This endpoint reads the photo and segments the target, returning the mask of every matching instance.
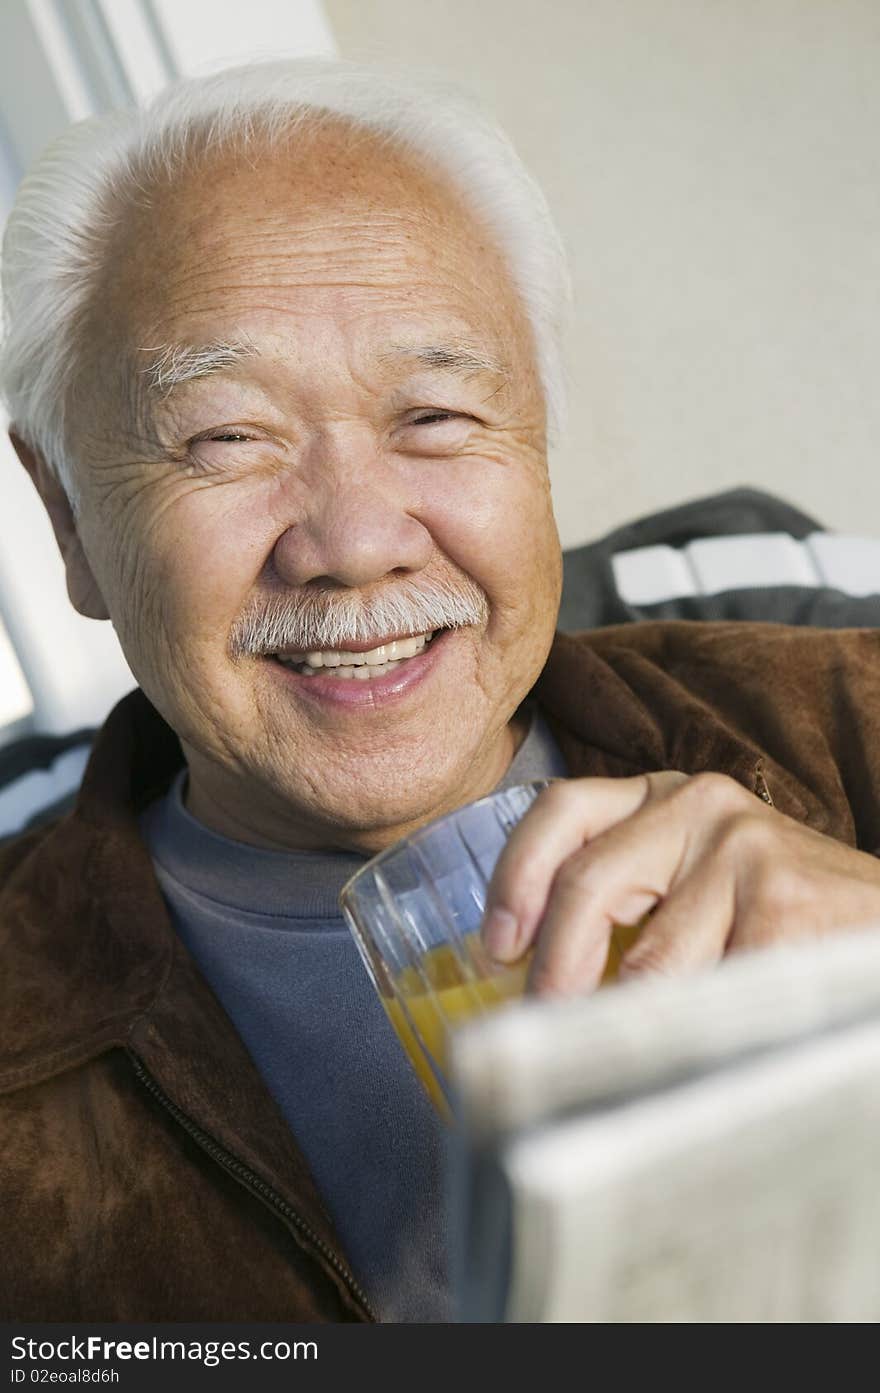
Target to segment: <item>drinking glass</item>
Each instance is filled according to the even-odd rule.
[[[445,1076],[447,1032],[464,1019],[501,1008],[523,994],[531,953],[509,967],[494,961],[484,950],[479,933],[492,873],[509,834],[550,780],[540,780],[494,793],[429,824],[371,859],[343,886],[339,903],[377,993],[417,1074],[442,1115],[449,1117],[449,1095]],[[626,944],[613,939],[603,981],[612,977]]]

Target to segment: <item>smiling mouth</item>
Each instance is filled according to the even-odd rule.
[[[366,680],[385,676],[421,655],[440,631],[436,630],[412,636],[390,640],[364,651],[348,650],[316,650],[303,653],[278,652],[270,655],[274,660],[306,677],[320,676],[340,680]]]

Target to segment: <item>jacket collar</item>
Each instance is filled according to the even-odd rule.
[[[151,1009],[166,984],[176,957],[176,938],[136,820],[138,811],[158,793],[184,759],[178,739],[138,688],[116,705],[96,738],[74,809],[58,822],[19,837],[0,850],[0,932],[5,940],[4,1006],[0,1018],[0,1091],[44,1079],[113,1045],[124,1045],[133,1023]]]

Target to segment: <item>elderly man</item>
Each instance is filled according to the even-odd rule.
[[[534,991],[590,991],[601,975],[611,925],[655,911],[625,971],[693,969],[738,948],[880,919],[877,638],[872,634],[675,624],[554,638],[561,570],[546,467],[547,406],[558,413],[557,333],[565,284],[546,207],[501,136],[459,99],[342,65],[286,64],[206,78],[165,94],[151,111],[72,131],[24,184],[6,236],[3,381],[16,449],[45,503],[65,559],[70,597],[81,614],[112,621],[140,687],[117,706],[98,737],[73,814],[14,841],[0,858],[5,1003],[0,1038],[5,1187],[3,1304],[6,1315],[34,1319],[420,1320],[450,1316],[443,1251],[442,1132],[372,992],[337,910],[338,889],[365,858],[430,819],[505,784],[556,776],[514,835],[493,883],[485,939],[497,959],[513,960],[534,943]]]

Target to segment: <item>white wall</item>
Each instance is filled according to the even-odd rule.
[[[253,58],[262,59],[301,55],[333,56],[335,47],[320,0],[242,0],[152,0],[152,6],[166,41],[174,67],[181,73],[200,73]]]
[[[380,57],[437,69],[468,84],[494,111],[550,197],[573,260],[578,306],[571,358],[573,410],[570,442],[554,461],[554,490],[564,542],[575,543],[642,512],[720,488],[748,482],[788,496],[830,526],[880,535],[880,391],[880,2],[874,0],[442,0],[324,0],[340,51],[347,57]]]

